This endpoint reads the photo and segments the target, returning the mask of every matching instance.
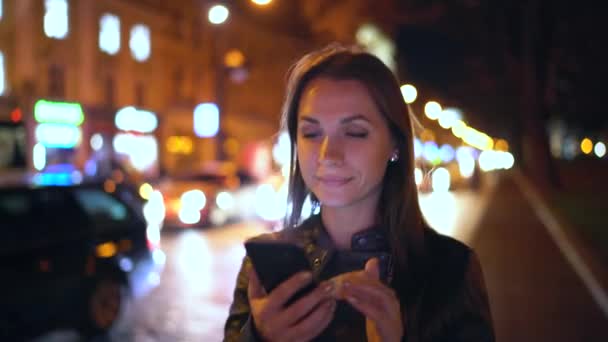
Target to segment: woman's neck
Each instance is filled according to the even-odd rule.
[[[324,226],[337,248],[343,250],[347,250],[351,248],[351,240],[353,235],[358,232],[371,227],[377,223],[377,216],[374,208],[365,208],[349,207],[339,208],[322,206],[321,213],[321,218]]]

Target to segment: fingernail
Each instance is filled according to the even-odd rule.
[[[310,280],[312,278],[312,274],[309,272],[305,272],[300,275],[300,279],[304,281]]]
[[[343,286],[346,287],[350,287],[351,285],[352,284],[348,281],[344,281],[346,282],[343,282]]]
[[[356,298],[352,296],[348,296],[347,299],[350,302],[356,303],[358,302],[358,298],[357,300]]]
[[[333,284],[331,283],[326,283],[323,288],[323,291],[326,293],[331,293],[333,290]]]

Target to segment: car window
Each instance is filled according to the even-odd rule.
[[[67,191],[60,188],[53,188],[35,189],[23,188],[0,191],[0,226],[2,230],[1,249],[10,249],[18,246],[46,244],[69,237],[75,238],[86,233],[88,228],[86,219]]]
[[[131,219],[127,206],[116,198],[101,190],[93,189],[75,189],[74,194],[77,201],[82,207],[90,219],[93,226],[97,229],[108,229],[124,227],[127,222]]]

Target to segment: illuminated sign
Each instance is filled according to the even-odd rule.
[[[156,115],[152,112],[143,110],[130,106],[121,109],[116,113],[115,122],[117,128],[124,131],[132,131],[142,133],[151,133],[158,127],[158,121]]]
[[[219,109],[217,105],[213,103],[201,103],[195,108],[194,113],[194,130],[196,135],[200,137],[214,137],[218,133],[219,129]]]
[[[47,123],[64,124],[77,126],[81,125],[84,120],[84,114],[81,105],[78,103],[56,102],[45,100],[38,100],[34,107],[34,116],[36,121],[40,123]]]
[[[37,126],[35,132],[36,140],[46,147],[49,148],[72,148],[80,144],[81,138],[81,129],[75,126],[67,124],[47,123],[42,123]]]

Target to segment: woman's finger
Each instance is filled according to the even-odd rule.
[[[312,274],[308,270],[303,272],[299,272],[295,274],[282,283],[270,292],[268,296],[269,301],[269,305],[273,307],[278,309],[282,308],[293,295],[302,288],[309,284],[312,280]]]
[[[296,324],[290,327],[283,336],[285,341],[308,341],[319,335],[329,324],[333,318],[335,312],[336,304],[335,300],[329,299],[319,304],[308,316],[307,316]]]
[[[252,266],[249,270],[248,275],[249,280],[248,283],[248,297],[249,299],[253,299],[260,298],[266,295],[266,293],[258,278],[257,274],[253,268]]]
[[[293,325],[314,310],[319,304],[332,298],[333,288],[333,284],[329,282],[324,282],[310,293],[299,299],[284,310],[280,318],[284,325]]]
[[[380,274],[379,267],[379,263],[378,258],[374,257],[375,258],[372,258],[366,262],[364,270],[371,278],[375,279],[379,279]]]
[[[381,283],[353,283],[349,281],[345,281],[342,286],[343,286],[343,292],[345,296],[352,294],[361,297],[367,298],[371,301],[384,303],[388,304],[390,303],[395,304],[399,303],[398,299],[393,289]]]

